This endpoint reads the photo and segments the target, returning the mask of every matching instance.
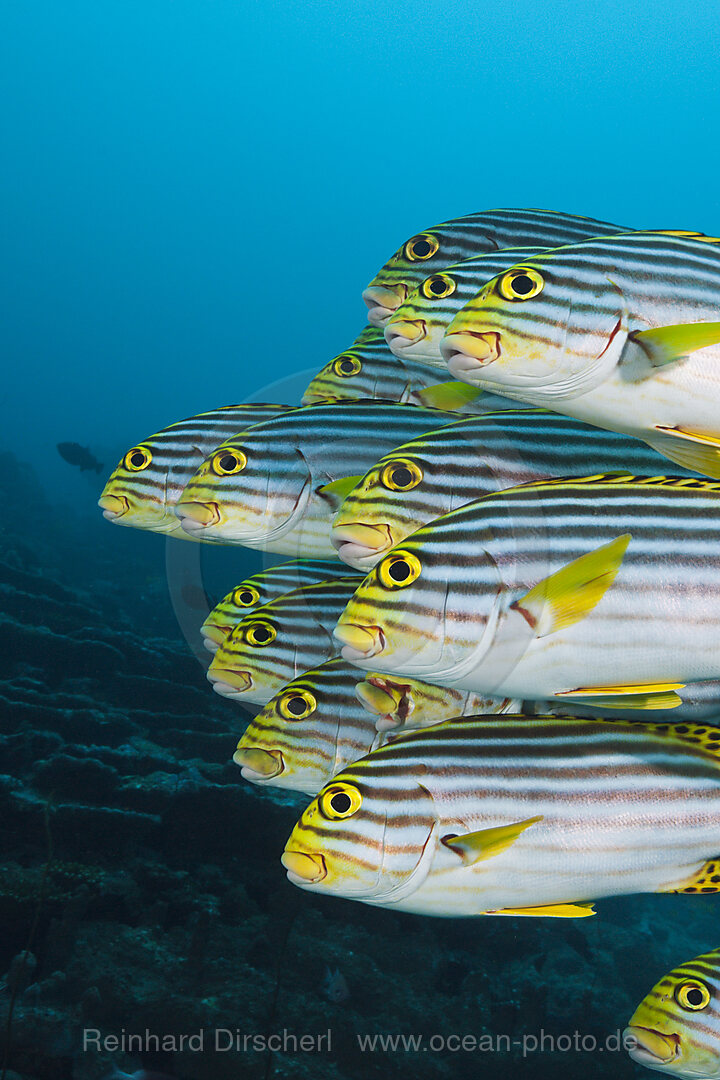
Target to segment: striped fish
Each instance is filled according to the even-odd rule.
[[[659,981],[642,1001],[633,1015],[624,1033],[623,1041],[634,1061],[649,1068],[683,1078],[720,1078],[720,949],[716,949],[679,966]],[[710,871],[711,884],[716,887],[720,879],[720,860]]]
[[[237,701],[265,704],[284,686],[299,675],[338,655],[339,648],[333,637],[333,627],[361,579],[355,575],[336,580],[302,587],[256,609],[237,624],[216,652],[207,674],[217,693]]]
[[[253,782],[297,790],[313,795],[342,768],[364,756],[384,741],[375,726],[374,718],[357,699],[355,688],[360,672],[352,665],[336,657],[306,672],[287,684],[252,721],[239,741],[234,760],[242,769],[242,777]]]
[[[398,308],[386,322],[384,331],[387,344],[396,357],[407,362],[414,361],[424,367],[447,369],[440,346],[449,325],[466,304],[473,300],[483,285],[499,274],[523,260],[537,254],[539,249],[514,247],[487,253],[444,268],[426,277]]]
[[[325,401],[341,401],[368,399],[452,410],[464,415],[475,415],[499,408],[513,408],[513,403],[496,395],[486,393],[463,382],[438,382],[438,375],[425,365],[394,356],[387,345],[383,330],[367,326],[350,347],[327,364],[312,380],[302,398],[302,405],[316,404]]]
[[[189,481],[175,508],[185,530],[194,537],[308,558],[338,558],[330,540],[331,521],[340,503],[359,477],[384,453],[421,433],[457,419],[456,413],[396,404],[361,402],[342,404],[323,404],[301,408],[262,424],[217,448]]]
[[[303,888],[399,910],[438,916],[510,914],[580,917],[594,913],[588,902],[604,897],[636,893],[717,890],[708,868],[720,848],[720,731],[696,726],[646,725],[620,721],[503,716],[462,718],[400,736],[339,773],[306,809],[289,838],[282,859],[290,881]]]
[[[379,732],[397,732],[431,726],[451,718],[469,715],[497,715],[518,711],[522,703],[508,699],[495,699],[472,692],[444,687],[416,680],[370,672],[355,687],[355,693],[367,711],[376,715],[376,727]],[[355,675],[356,681],[359,673],[356,669]]]
[[[527,259],[493,279],[455,317],[442,344],[442,353],[453,376],[502,394],[641,438],[673,461],[720,479],[720,239],[695,235],[637,233],[591,240]]]
[[[187,482],[209,454],[223,441],[253,425],[292,410],[290,406],[266,404],[242,404],[223,407],[188,418],[163,429],[127,451],[107,482],[98,503],[106,519],[118,524],[188,539],[174,513],[174,508]]]
[[[614,476],[543,481],[490,495],[431,522],[391,550],[364,580],[335,628],[345,658],[367,669],[391,672],[502,697],[579,699],[594,707],[665,708],[681,702],[675,691],[689,682],[720,678],[720,485],[698,479],[641,478]]]
[[[424,435],[391,451],[369,470],[344,500],[333,522],[332,541],[341,559],[352,567],[368,570],[394,545],[432,520],[490,493],[545,478],[621,471],[644,475],[661,473],[666,462],[643,442],[584,424],[572,418],[537,410],[515,411],[468,419]],[[690,471],[677,469],[679,475],[694,476]]]
[[[372,325],[381,327],[422,280],[452,264],[508,247],[532,246],[536,249],[556,247],[563,244],[572,244],[589,237],[629,231],[625,228],[589,218],[544,210],[528,209],[498,209],[474,213],[448,221],[410,237],[382,268],[362,293],[368,309],[368,321]]]

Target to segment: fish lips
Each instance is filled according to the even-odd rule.
[[[623,1031],[623,1040],[633,1039],[637,1045],[627,1050],[632,1059],[641,1064],[652,1067],[669,1064],[681,1056],[680,1037],[677,1033],[666,1034],[653,1029],[640,1026],[630,1025]]]
[[[448,334],[441,343],[440,350],[450,373],[461,381],[472,382],[473,377],[478,377],[479,373],[500,357],[500,334],[495,332],[476,332],[462,331]]]
[[[368,309],[368,322],[374,327],[383,327],[388,320],[407,297],[407,288],[404,284],[392,285],[379,285],[369,285],[363,292],[362,297]]]
[[[342,645],[342,657],[350,662],[369,660],[381,653],[385,647],[385,639],[382,629],[378,626],[368,626],[348,622],[338,624],[334,631],[334,636]]]
[[[386,523],[374,525],[353,521],[333,523],[331,540],[340,558],[350,566],[361,569],[371,568],[386,549],[387,551],[395,544],[390,526]]]

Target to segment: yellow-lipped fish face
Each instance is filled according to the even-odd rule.
[[[338,772],[350,763],[364,756],[381,741],[372,716],[364,709],[354,691],[361,672],[344,660],[333,659],[288,683],[253,720],[240,740],[234,759],[241,767],[243,777],[253,782],[296,790],[314,795]]]
[[[409,887],[416,887],[428,872],[435,850],[435,818],[432,798],[422,784],[421,774],[411,767],[389,787],[381,781],[365,780],[364,762],[360,761],[342,772],[325,787],[304,812],[288,840],[282,859],[290,881],[303,888],[376,903]]]
[[[626,1040],[632,1039],[637,1046],[629,1052],[633,1060],[649,1068],[679,1077],[711,1078],[720,1076],[720,950],[714,950],[678,967],[658,982],[643,1000],[631,1018],[625,1033]]]
[[[187,482],[206,457],[216,446],[233,433],[289,410],[288,406],[255,404],[246,404],[221,408],[180,421],[147,438],[127,451],[111,475],[98,501],[106,519],[118,524],[168,534],[187,539],[174,512],[175,506]]]

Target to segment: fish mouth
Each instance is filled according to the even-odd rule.
[[[300,885],[320,882],[328,875],[324,857],[320,854],[304,852],[298,850],[286,848],[281,857],[281,862],[287,871],[288,881]]]
[[[125,496],[109,495],[102,495],[98,500],[98,505],[103,511],[103,515],[106,520],[115,521],[129,511],[129,501]]]
[[[215,624],[213,625],[202,626],[201,630],[203,637],[203,642],[206,649],[211,652],[215,653],[225,641],[231,632],[233,627]]]
[[[400,355],[424,339],[427,335],[427,329],[425,321],[421,319],[415,320],[399,320],[390,320],[385,329],[385,338],[389,348],[396,355]]]
[[[191,535],[194,535],[206,528],[220,523],[220,513],[217,503],[213,502],[204,503],[198,502],[177,502],[175,512],[180,521],[182,529]]]
[[[382,629],[377,626],[364,626],[348,622],[338,624],[334,631],[334,636],[343,644],[342,653],[343,658],[349,661],[370,659],[383,651],[385,647],[385,639]]]
[[[382,327],[390,318],[407,297],[407,288],[403,283],[393,286],[386,285],[368,286],[363,292],[362,297],[368,309],[368,322],[374,327]]]
[[[407,707],[403,716],[403,707],[409,706],[408,687],[395,684],[379,675],[368,675],[364,681],[357,684],[355,690],[356,695],[367,711],[377,714],[376,730],[382,733],[400,727],[412,708]]]
[[[463,331],[448,333],[441,343],[440,350],[444,360],[451,374],[462,381],[468,381],[468,376],[496,361],[500,355],[500,334],[495,332],[479,332]]]
[[[253,782],[262,782],[267,781],[281,774],[285,767],[282,753],[278,750],[268,750],[257,747],[238,747],[233,756],[233,761],[241,767],[241,774],[243,778]]]
[[[345,521],[333,525],[331,541],[343,561],[354,567],[362,568],[366,565],[372,565],[382,553],[394,545],[390,524],[369,525],[362,522],[351,522]]]
[[[623,1038],[632,1037],[638,1045],[628,1051],[632,1059],[642,1064],[650,1066],[664,1065],[668,1064],[680,1056],[680,1036],[676,1034],[664,1034],[654,1029],[631,1025],[626,1028],[623,1034]]]
[[[234,698],[251,690],[253,686],[253,680],[251,674],[246,670],[230,668],[219,664],[214,659],[207,672],[207,678],[213,685],[215,692],[225,697]]]

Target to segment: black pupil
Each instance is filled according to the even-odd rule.
[[[446,284],[442,278],[436,278],[431,280],[430,287],[431,292],[436,295],[440,295],[445,292]]]
[[[243,590],[240,595],[240,600],[242,604],[248,605],[252,603],[254,598],[253,593],[248,590]]]
[[[525,295],[533,290],[533,281],[528,275],[520,274],[513,278],[512,285],[514,292],[520,295]]]
[[[348,359],[345,359],[341,361],[339,366],[341,371],[345,374],[351,374],[354,369],[354,365],[352,360]]]
[[[137,451],[132,454],[131,461],[134,466],[139,467],[143,465],[145,460],[144,454],[140,451]]]
[[[306,704],[303,698],[297,695],[289,700],[287,705],[288,711],[294,715],[301,715],[305,710]]]
[[[334,795],[331,800],[331,805],[334,811],[340,814],[345,813],[351,808],[351,802],[350,797],[345,793],[341,792]]]
[[[413,251],[416,256],[421,258],[430,254],[431,247],[428,241],[424,240],[418,240],[413,247]]]
[[[394,470],[392,475],[394,483],[399,487],[403,487],[409,485],[412,480],[412,475],[409,469],[405,467],[399,467]]]
[[[703,1000],[703,996],[702,991],[698,988],[692,988],[687,993],[687,999],[689,1004],[697,1006],[701,1004]]]
[[[263,643],[268,641],[271,636],[270,632],[267,628],[263,627],[257,627],[254,632],[254,636],[257,643]]]
[[[229,472],[233,470],[236,466],[237,460],[234,455],[227,454],[222,457],[220,461],[220,467],[224,470]]]
[[[401,582],[407,579],[410,573],[410,568],[407,562],[403,560],[399,560],[391,564],[389,573],[392,579],[397,582]]]

